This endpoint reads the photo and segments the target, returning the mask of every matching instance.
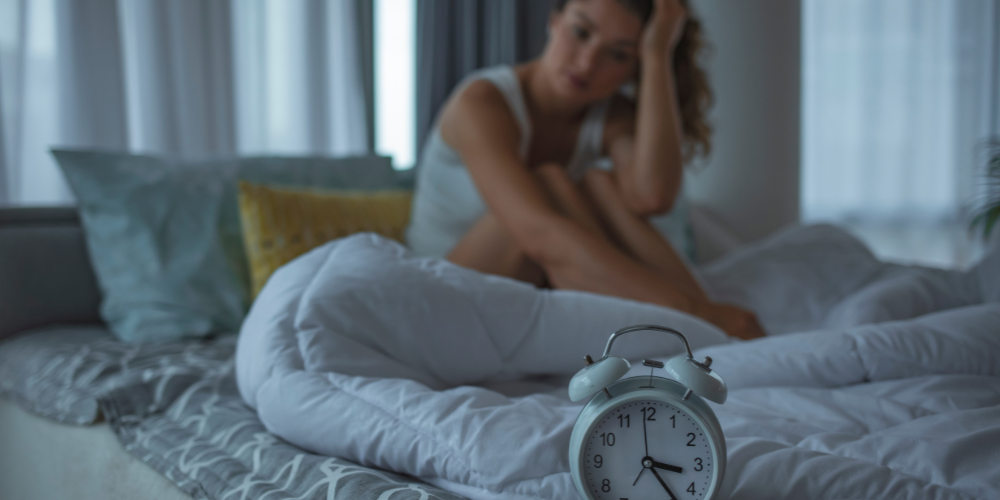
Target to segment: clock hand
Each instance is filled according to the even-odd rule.
[[[655,468],[650,468],[654,475],[660,483],[664,488],[670,497],[671,500],[677,500],[676,496],[675,496],[667,485],[657,472]]]
[[[643,419],[644,440],[645,450],[645,454],[647,457],[649,456],[648,451],[648,441],[646,427],[646,419],[645,412],[642,412],[643,416],[642,421]]]
[[[678,473],[682,473],[684,468],[666,464],[664,464],[659,462],[653,461],[651,466],[653,467],[673,472]]]
[[[638,480],[641,476],[644,471],[651,468],[655,462],[649,456],[645,456],[642,460],[642,469],[633,484],[634,487]]]
[[[646,469],[646,467],[643,467],[640,471],[639,475],[638,475],[633,483],[633,485],[634,487],[636,483],[637,484],[638,479],[640,478],[642,474]]]

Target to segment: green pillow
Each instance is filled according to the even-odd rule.
[[[238,180],[282,185],[348,189],[380,189],[394,187],[398,181],[388,157],[316,158],[267,157],[192,161],[112,152],[52,150],[77,200],[91,258],[103,295],[100,313],[117,337],[129,342],[162,341],[238,331],[250,300],[250,280],[242,240],[237,198]]]

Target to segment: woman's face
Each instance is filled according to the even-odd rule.
[[[640,17],[629,10],[617,0],[570,0],[562,11],[553,13],[549,22],[549,40],[542,57],[542,64],[554,81],[553,86],[557,93],[571,103],[584,105],[613,95],[621,85],[629,81],[635,76],[639,58],[638,49],[643,26]]]

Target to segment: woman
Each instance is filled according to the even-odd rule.
[[[549,40],[540,58],[515,67],[490,68],[470,75],[446,102],[425,147],[408,241],[417,253],[440,256],[465,267],[555,288],[588,291],[667,306],[696,315],[743,339],[764,334],[752,313],[732,306],[712,302],[676,252],[649,222],[648,217],[669,211],[680,191],[684,158],[711,148],[704,112],[710,97],[704,75],[694,62],[701,44],[699,23],[689,16],[681,0],[559,0],[549,20]],[[611,171],[585,167],[590,159],[608,155],[614,164]],[[635,104],[618,93],[629,81],[637,84]]]

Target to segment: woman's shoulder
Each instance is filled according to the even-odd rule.
[[[501,90],[490,80],[484,78],[473,80],[465,85],[456,92],[452,99],[457,100],[467,105],[477,105],[503,103],[505,102],[505,97]]]
[[[490,80],[478,79],[470,82],[459,89],[450,97],[442,110],[440,121],[440,131],[443,140],[453,147],[460,144],[463,133],[475,131],[497,133],[506,136],[505,132],[517,135],[519,131],[517,122],[507,103],[503,93]]]

